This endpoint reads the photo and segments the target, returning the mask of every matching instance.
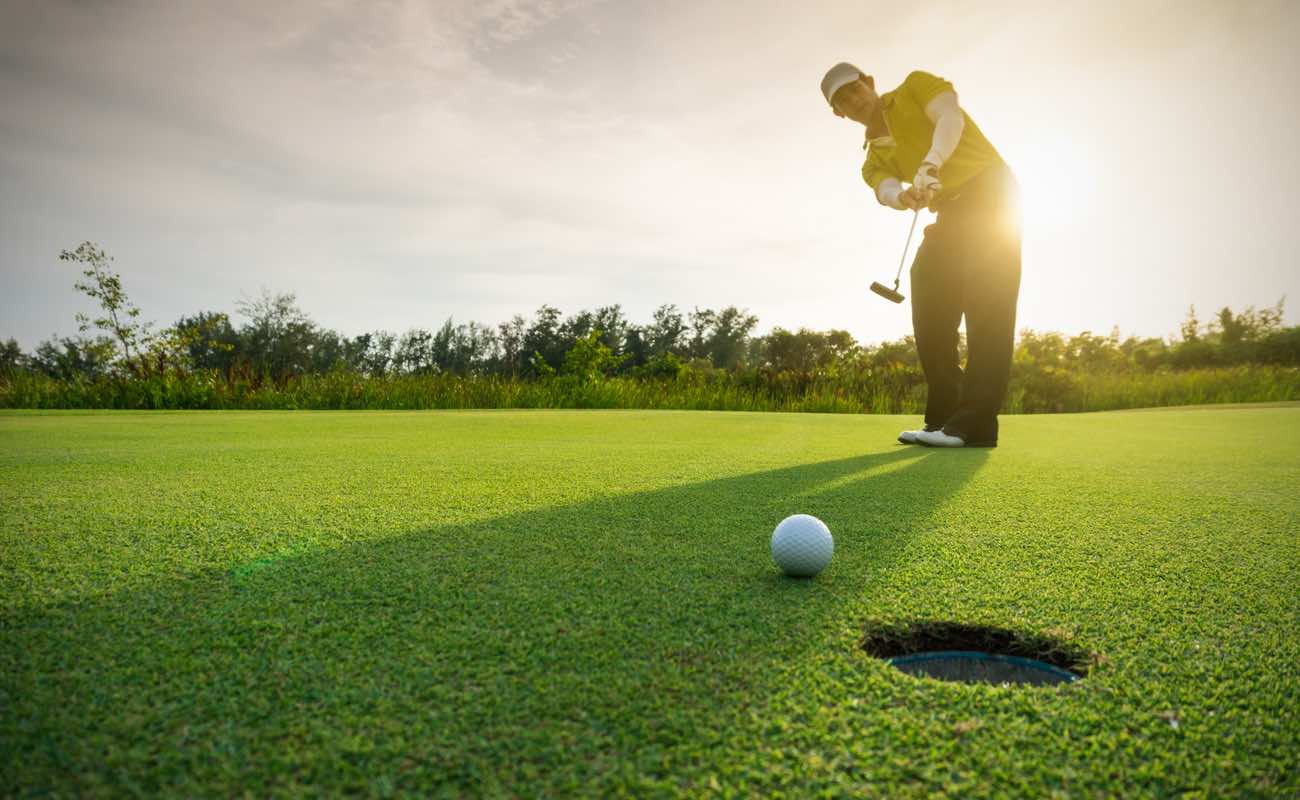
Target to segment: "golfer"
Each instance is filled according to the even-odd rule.
[[[899,441],[940,447],[997,446],[998,414],[1008,385],[1021,266],[1019,187],[1007,164],[960,106],[952,84],[926,71],[912,71],[898,88],[877,95],[873,77],[844,62],[829,69],[820,86],[835,115],[866,126],[866,154],[861,174],[882,205],[905,211],[927,207],[938,215],[926,229],[910,270],[914,338],[928,387],[923,430],[901,432]],[[958,359],[958,328],[964,314],[966,322],[968,359],[964,374]]]

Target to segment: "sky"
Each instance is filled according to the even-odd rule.
[[[831,114],[817,87],[827,67],[851,60],[890,90],[915,68],[941,75],[1022,182],[1025,223],[1020,328],[1172,336],[1192,304],[1205,318],[1220,307],[1270,306],[1287,295],[1289,325],[1300,297],[1300,226],[1295,219],[1300,133],[1300,5],[1293,0],[1032,2],[717,2],[553,0],[85,2],[0,0],[0,334],[31,348],[41,339],[75,332],[74,314],[92,307],[72,289],[76,270],[56,257],[86,239],[107,249],[143,316],[165,325],[200,310],[235,311],[236,300],[289,290],[318,322],[347,334],[437,326],[448,318],[494,324],[550,303],[566,313],[618,302],[633,321],[647,322],[656,306],[746,308],[770,328],[844,329],[868,344],[909,334],[911,312],[868,293],[871,281],[890,282],[901,257],[911,214],[881,207],[861,178],[862,128]]]

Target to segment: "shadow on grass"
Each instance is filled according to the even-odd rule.
[[[987,451],[898,450],[529,512],[264,561],[3,619],[5,716],[0,728],[9,786],[69,793],[262,793],[312,785],[336,791],[566,792],[575,788],[613,790],[690,772],[741,721],[759,719],[783,672],[832,639],[855,638],[858,624],[844,614],[937,505],[961,488],[987,458]],[[771,563],[767,541],[777,520],[796,511],[820,516],[836,534],[836,559],[813,582],[783,578]]]

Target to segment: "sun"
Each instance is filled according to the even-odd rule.
[[[1067,132],[1058,130],[1034,131],[1032,138],[1004,139],[998,144],[998,149],[1013,171],[1021,187],[1022,218],[1025,236],[1036,238],[1057,235],[1094,216],[1097,210],[1098,161],[1088,143]]]

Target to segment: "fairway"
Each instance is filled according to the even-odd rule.
[[[0,413],[0,795],[368,794],[457,795],[929,795],[1297,795],[1300,784],[1300,405],[1003,417],[999,449],[934,450],[895,444],[894,435],[917,417],[627,411]],[[860,649],[866,624],[918,620],[961,622],[1054,636],[1095,655],[1086,678],[1062,687],[971,686],[910,677]],[[774,525],[794,512],[821,517],[836,537],[832,564],[812,581],[780,577],[767,548]]]

